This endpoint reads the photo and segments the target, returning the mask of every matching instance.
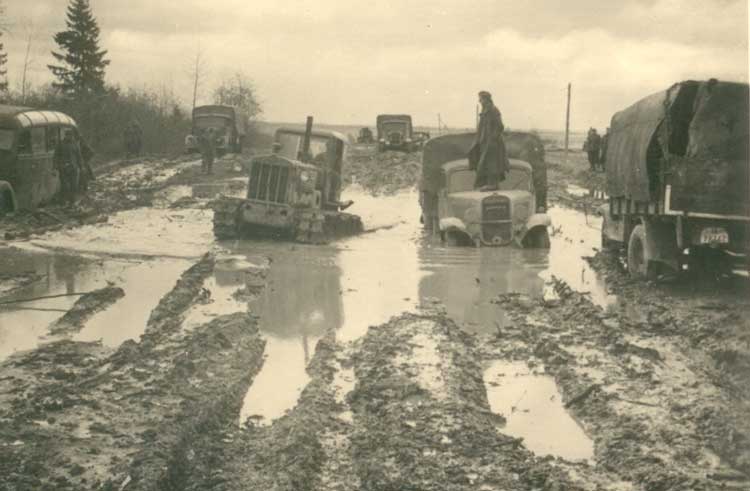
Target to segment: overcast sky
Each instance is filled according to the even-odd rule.
[[[377,113],[394,112],[412,113],[416,124],[434,125],[439,112],[448,126],[473,126],[477,90],[491,91],[508,127],[562,129],[564,125],[566,83],[573,83],[571,126],[576,129],[606,126],[613,113],[640,98],[686,78],[748,81],[748,0],[566,0],[466,0],[377,1],[343,0],[288,1],[280,0],[90,0],[101,29],[101,46],[109,51],[108,82],[128,86],[172,89],[187,106],[191,98],[190,64],[200,46],[208,59],[208,72],[198,102],[210,102],[211,89],[237,69],[254,79],[268,121],[302,122],[308,113],[325,123],[373,124]],[[31,79],[36,83],[47,82],[53,33],[63,29],[67,0],[3,0],[11,30],[4,38],[9,57],[8,75],[12,86],[18,86],[29,23],[33,23],[37,38],[32,49]]]

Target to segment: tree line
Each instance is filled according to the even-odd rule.
[[[191,112],[170,89],[161,90],[126,88],[105,82],[106,71],[110,61],[107,51],[100,46],[100,29],[88,0],[70,0],[66,11],[65,28],[53,36],[57,49],[52,51],[53,63],[47,66],[53,76],[53,83],[29,88],[24,85],[20,90],[11,90],[8,83],[7,63],[8,57],[4,47],[2,35],[7,32],[5,12],[0,5],[0,103],[61,111],[76,119],[83,135],[95,149],[99,158],[110,158],[121,155],[124,151],[123,135],[125,128],[135,120],[142,128],[144,152],[154,154],[175,154],[184,150],[184,139],[191,129]],[[247,76],[238,73],[219,84],[213,91],[213,103],[240,106],[253,122],[263,113],[253,83]],[[199,52],[194,69],[193,107],[200,80],[204,75]]]

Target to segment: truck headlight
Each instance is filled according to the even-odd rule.
[[[302,171],[300,174],[300,178],[301,182],[306,183],[310,181],[311,177],[308,171]]]

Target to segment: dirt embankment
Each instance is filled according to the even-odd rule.
[[[33,211],[24,211],[0,216],[0,238],[7,240],[23,240],[34,234],[40,234],[50,231],[65,229],[88,224],[106,222],[109,215],[115,212],[143,206],[150,206],[155,192],[167,186],[167,179],[179,170],[180,166],[196,158],[192,156],[180,156],[173,158],[146,158],[112,162],[97,169],[96,179],[89,183],[88,192],[82,193],[74,205],[67,205],[57,202],[50,203]]]
[[[259,335],[256,319],[247,313],[223,315],[189,330],[183,328],[183,319],[190,308],[205,298],[204,281],[213,271],[214,259],[208,255],[186,271],[153,311],[139,342],[127,341],[115,350],[93,343],[65,340],[49,343],[35,350],[14,355],[0,365],[0,489],[111,489],[185,489],[189,482],[215,480],[214,471],[227,428],[235,427],[244,394],[261,366],[265,343]]]
[[[373,150],[369,152],[353,152],[349,154],[345,163],[343,173],[344,182],[348,184],[357,184],[361,186],[367,191],[375,195],[385,194],[386,195],[393,194],[400,190],[412,188],[418,184],[421,174],[421,164],[422,152],[409,153],[393,151],[378,153]]]
[[[545,158],[548,170],[548,200],[551,204],[555,204],[592,213],[601,205],[606,203],[606,184],[605,173],[598,171],[591,171],[585,153],[580,151],[570,151],[566,162],[563,151],[551,151],[546,153]]]
[[[516,359],[543,365],[562,389],[565,404],[595,441],[597,466],[621,479],[631,481],[640,489],[679,490],[747,489],[750,484],[750,425],[746,416],[750,410],[750,395],[747,390],[749,325],[747,320],[750,308],[746,301],[736,301],[717,309],[692,295],[682,299],[673,291],[668,295],[651,285],[632,285],[632,291],[620,291],[620,306],[607,312],[594,305],[585,294],[574,292],[564,283],[556,281],[555,288],[559,298],[551,301],[533,300],[520,295],[505,295],[497,300],[514,321],[482,346],[483,356],[489,359]]]

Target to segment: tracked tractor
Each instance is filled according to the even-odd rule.
[[[343,212],[352,202],[340,202],[342,180],[341,175],[345,141],[343,135],[325,131],[312,131],[312,117],[308,117],[305,130],[282,128],[276,130],[272,154],[254,158],[250,163],[247,193],[245,199],[222,196],[213,202],[214,216],[214,235],[221,240],[239,238],[271,238],[317,244],[360,233],[363,229],[360,217]]]

